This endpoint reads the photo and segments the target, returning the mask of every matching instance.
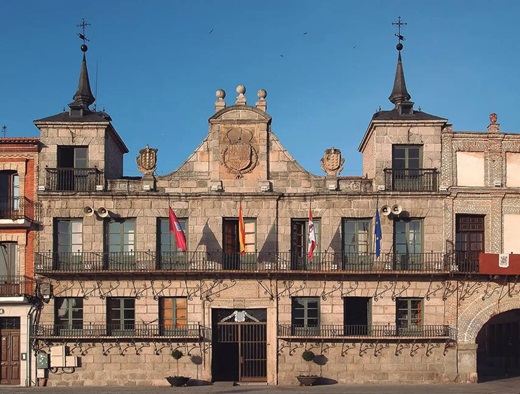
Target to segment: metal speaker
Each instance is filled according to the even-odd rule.
[[[94,215],[94,211],[93,207],[89,206],[85,206],[83,210],[84,216],[90,216]]]
[[[402,206],[398,204],[396,204],[392,206],[392,208],[391,212],[395,215],[399,215],[402,211]]]
[[[382,215],[387,216],[391,213],[391,208],[387,205],[385,205],[381,207],[380,211]]]
[[[98,216],[103,218],[108,217],[109,214],[107,209],[104,207],[99,207],[96,212]]]

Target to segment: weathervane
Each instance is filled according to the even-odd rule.
[[[85,33],[85,29],[86,27],[91,25],[91,24],[86,22],[84,17],[83,19],[82,17],[82,22],[76,26],[79,27],[82,29],[82,33],[77,33],[78,37],[82,40],[83,40],[83,45],[82,43],[81,50],[85,53],[88,49],[86,42],[91,41],[86,37]]]
[[[6,137],[7,127],[8,126],[4,125],[3,124],[1,132],[3,133],[3,137],[5,138]]]
[[[398,45],[397,43],[396,48],[399,52],[400,51],[403,49],[403,44],[400,42],[405,40],[405,38],[402,34],[401,36],[401,26],[407,25],[407,23],[401,21],[401,17],[399,15],[397,23],[396,21],[391,24],[398,27],[398,33],[395,34],[395,35],[398,39]]]

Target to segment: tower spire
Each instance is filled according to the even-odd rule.
[[[395,46],[398,51],[398,59],[396,72],[394,82],[393,89],[390,96],[389,95],[389,99],[396,107],[400,107],[404,103],[409,104],[406,106],[411,108],[409,101],[411,97],[407,90],[405,81],[404,72],[402,64],[401,51],[403,49],[403,45],[401,41],[405,40],[404,36],[401,33],[401,26],[408,24],[401,21],[401,17],[398,17],[398,21],[391,24],[398,27],[398,31],[395,35],[398,39],[398,44]]]
[[[95,102],[95,99],[92,93],[90,85],[86,59],[86,53],[88,49],[86,42],[89,41],[85,34],[85,27],[91,25],[87,23],[83,17],[82,23],[77,26],[82,28],[82,33],[78,33],[78,36],[83,42],[81,49],[83,53],[83,57],[78,86],[77,90],[73,97],[73,102],[69,104],[70,111],[71,115],[81,116],[90,112],[89,106]]]

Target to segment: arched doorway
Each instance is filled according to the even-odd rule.
[[[507,377],[520,376],[520,309],[514,309],[494,316],[485,324],[479,332],[476,338],[476,342],[478,346],[477,353],[477,368],[479,381],[493,380]]]

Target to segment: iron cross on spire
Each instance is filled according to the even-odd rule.
[[[399,41],[399,45],[401,42],[402,41],[406,40],[405,39],[403,35],[401,35],[401,26],[407,25],[407,23],[401,21],[401,17],[399,15],[397,23],[396,21],[391,24],[398,27],[398,33],[395,34]]]
[[[79,27],[82,29],[82,33],[77,33],[78,37],[83,40],[84,43],[88,41],[90,41],[85,35],[85,29],[86,27],[91,25],[91,24],[86,22],[84,17],[83,19],[82,17],[82,22],[76,26]]]

